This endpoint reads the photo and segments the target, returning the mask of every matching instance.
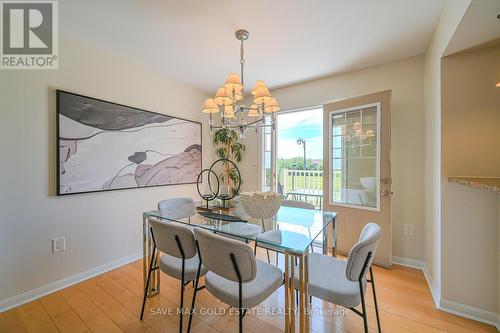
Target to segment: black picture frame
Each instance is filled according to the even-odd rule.
[[[118,188],[82,191],[67,193],[61,193],[61,179],[60,140],[61,142],[60,133],[60,126],[61,126],[59,117],[61,113],[61,99],[65,95],[75,96],[92,100],[102,103],[106,103],[115,106],[143,112],[150,114],[169,117],[189,122],[199,126],[199,144],[200,148],[199,169],[202,170],[203,152],[203,130],[201,122],[179,117],[147,110],[140,108],[118,103],[112,102],[98,98],[80,94],[60,89],[55,89],[56,101],[56,180],[56,192],[57,196],[62,196],[82,194],[105,192],[109,192],[121,190],[138,189],[143,189],[156,187],[169,186],[192,184],[197,184],[197,176],[194,177],[193,181],[170,184],[165,184],[141,186],[135,186]]]

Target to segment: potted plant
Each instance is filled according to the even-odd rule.
[[[246,149],[245,145],[238,141],[238,135],[234,130],[226,128],[216,130],[213,136],[213,144],[216,149],[216,155],[222,159],[227,159],[236,164],[242,161],[242,155]],[[234,194],[237,188],[238,182],[243,182],[238,177],[236,170],[230,163],[224,163],[224,170],[219,175],[220,182],[228,186],[230,197]]]

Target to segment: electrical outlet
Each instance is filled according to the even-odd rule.
[[[413,224],[404,224],[404,235],[410,236],[413,235]]]
[[[52,239],[52,252],[55,253],[65,251],[65,237],[57,237],[59,238]]]

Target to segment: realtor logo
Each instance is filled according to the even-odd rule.
[[[58,69],[58,30],[57,1],[0,1],[0,16],[2,21],[1,28],[1,56],[0,69]]]

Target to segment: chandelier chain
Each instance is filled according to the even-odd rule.
[[[245,61],[244,56],[244,41],[242,38],[240,48],[240,56],[241,74],[241,81],[243,87],[244,85],[244,65]]]

